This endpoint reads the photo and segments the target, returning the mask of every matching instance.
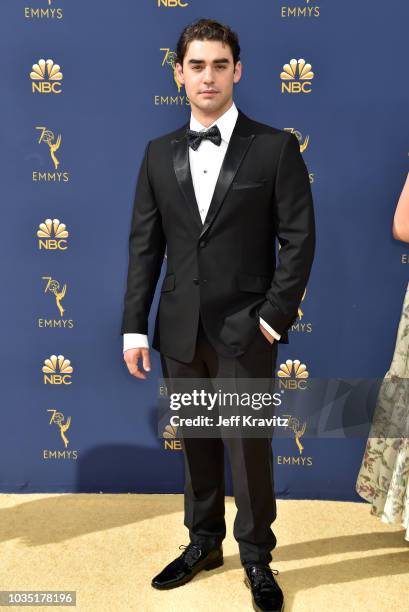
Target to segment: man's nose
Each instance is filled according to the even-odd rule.
[[[213,83],[214,81],[214,75],[212,67],[208,66],[209,67],[206,67],[204,74],[204,82],[207,83]]]

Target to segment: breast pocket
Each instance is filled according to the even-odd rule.
[[[257,181],[247,182],[233,181],[232,185],[232,189],[235,190],[250,189],[259,188],[265,186],[267,182],[267,179],[261,179]]]

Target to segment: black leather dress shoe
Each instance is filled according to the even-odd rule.
[[[182,545],[178,548],[185,548],[183,553],[164,568],[158,575],[153,578],[151,583],[154,588],[161,589],[171,589],[182,585],[190,581],[196,574],[202,570],[211,570],[223,565],[223,551],[222,546],[207,552],[198,545],[190,543],[188,546]]]
[[[283,593],[276,581],[273,574],[278,574],[278,570],[273,570],[267,565],[261,566],[257,565],[245,567],[245,576],[244,583],[251,589],[252,597],[253,609],[259,612],[282,612],[284,609],[284,600]]]

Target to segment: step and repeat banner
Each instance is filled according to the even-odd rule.
[[[408,171],[408,90],[404,56],[408,11],[406,0],[385,1],[271,0],[120,0],[4,0],[1,9],[1,120],[2,283],[1,322],[2,425],[0,429],[0,491],[5,492],[179,492],[183,491],[183,459],[176,429],[166,425],[161,439],[157,431],[158,379],[162,376],[158,352],[151,351],[153,369],[144,382],[130,376],[123,360],[120,330],[126,280],[128,239],[136,178],[146,142],[185,123],[190,115],[189,99],[174,74],[176,41],[185,24],[204,16],[229,24],[240,36],[243,77],[235,89],[235,104],[251,118],[295,133],[309,173],[317,220],[317,247],[314,267],[287,345],[280,345],[277,366],[281,383],[301,394],[307,379],[381,379],[390,366],[409,270],[409,247],[391,238],[393,214]],[[273,441],[277,497],[360,500],[354,488],[366,441],[363,436],[307,438],[308,424],[292,419],[288,438]],[[375,400],[369,392],[367,402],[356,399],[353,409],[364,420]],[[157,291],[150,316],[150,340],[158,303]],[[227,492],[231,494],[231,480],[227,470]]]

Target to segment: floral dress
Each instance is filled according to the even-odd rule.
[[[381,384],[370,432],[355,487],[358,494],[372,504],[371,513],[386,523],[400,523],[405,529],[405,540],[409,541],[409,373],[409,284],[408,284],[403,304],[392,363]]]

